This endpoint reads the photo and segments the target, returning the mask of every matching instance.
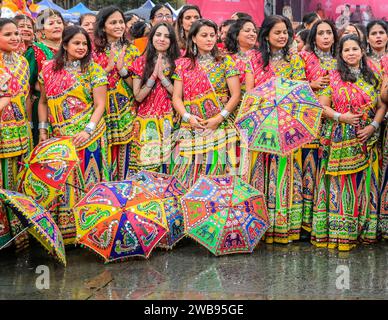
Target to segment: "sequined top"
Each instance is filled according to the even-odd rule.
[[[274,76],[278,76],[294,80],[305,80],[306,77],[303,60],[301,58],[298,54],[292,54],[287,57],[286,61],[282,61],[276,64],[270,63],[265,69],[263,66],[264,64],[262,59],[261,54],[258,50],[254,50],[251,55],[251,60],[255,81],[255,87],[263,83]]]
[[[55,62],[50,60],[43,68],[39,76],[39,81],[45,88],[49,113],[49,121],[53,127],[53,136],[72,136],[84,130],[86,125],[90,122],[91,117],[94,111],[93,96],[93,89],[101,86],[108,85],[106,73],[98,64],[92,62],[88,65],[87,70],[83,73],[74,69],[70,70],[64,69],[56,71],[53,68]],[[77,149],[83,149],[101,137],[106,128],[104,119],[102,117],[96,128],[87,141]]]

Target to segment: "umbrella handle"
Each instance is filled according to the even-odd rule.
[[[0,248],[0,250],[1,250],[7,246],[9,244],[20,235],[29,229],[29,228],[33,225],[31,224],[29,225],[24,229],[12,238]]]

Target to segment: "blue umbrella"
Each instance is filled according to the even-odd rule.
[[[83,3],[78,3],[77,5],[73,7],[66,11],[71,14],[80,16],[80,15],[89,13],[93,13],[93,11],[92,11],[86,7]]]

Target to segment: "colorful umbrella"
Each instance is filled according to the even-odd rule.
[[[319,130],[321,117],[323,110],[314,93],[307,82],[303,81],[289,80],[278,77],[270,79],[250,92],[245,94],[241,106],[239,113],[236,119],[236,125],[240,132],[242,142],[250,150],[266,152],[275,154],[284,155],[315,139]]]
[[[173,246],[185,236],[184,227],[184,221],[180,201],[180,199],[187,191],[181,182],[176,178],[170,175],[147,171],[140,171],[140,172],[130,177],[129,180],[138,182],[140,184],[145,188],[157,196],[164,205],[164,207],[169,228],[169,232],[163,237],[159,243],[159,246],[168,249],[172,249]]]
[[[203,245],[215,255],[235,253],[252,252],[265,232],[270,227],[269,223],[264,196],[257,190],[236,176],[201,176],[188,192],[181,200],[184,212],[185,226],[188,235]]]
[[[21,233],[27,230],[40,242],[49,253],[53,255],[66,266],[66,262],[64,245],[61,233],[57,226],[50,215],[50,213],[37,203],[30,197],[16,192],[3,189],[0,189],[0,199],[5,205],[9,205],[17,216],[25,228]]]
[[[79,159],[71,137],[55,137],[40,143],[36,146],[28,158],[25,159],[24,168],[20,175],[19,191],[30,196],[37,202],[45,208],[49,208],[52,204],[64,190],[66,182],[71,172],[79,162]]]
[[[167,232],[168,228],[163,205],[157,196],[147,190],[140,184],[133,181],[126,181],[122,182],[109,182],[96,184],[73,209],[76,221],[77,235],[77,242],[84,246],[88,247],[104,258],[106,263],[117,260],[123,260],[131,256],[143,256],[148,258],[152,250]]]

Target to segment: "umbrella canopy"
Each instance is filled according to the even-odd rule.
[[[40,143],[35,147],[30,156],[25,159],[24,167],[19,176],[20,178],[19,191],[24,193],[30,196],[41,205],[48,209],[54,199],[57,199],[58,195],[64,191],[66,182],[70,174],[77,164],[79,164],[79,159],[71,137],[55,137]]]
[[[237,253],[252,252],[265,232],[270,227],[265,201],[265,197],[257,190],[236,176],[201,176],[188,192],[181,200],[184,213],[185,228],[189,236],[203,245],[215,255]]]
[[[181,182],[176,178],[170,175],[147,171],[140,171],[140,172],[130,177],[129,181],[135,181],[143,187],[158,197],[163,204],[169,229],[169,232],[163,237],[159,243],[159,246],[168,249],[172,249],[173,246],[185,236],[184,226],[184,222],[180,200],[180,199],[187,191]]]
[[[283,155],[287,154],[316,138],[318,134],[323,110],[317,98],[307,82],[286,79],[278,77],[273,77],[263,84],[257,87],[252,91],[245,94],[235,123],[241,135],[242,144],[251,150]]]
[[[17,192],[1,189],[0,190],[0,199],[6,206],[10,206],[21,222],[26,229],[21,232],[21,233],[27,230],[40,242],[49,253],[53,255],[62,263],[66,266],[66,262],[64,245],[61,233],[60,231],[48,212],[41,206],[35,202],[32,198]]]
[[[155,5],[151,0],[147,0],[142,6],[136,9],[130,10],[126,12],[125,13],[125,14],[129,13],[133,13],[147,20],[149,19],[151,10]]]
[[[134,181],[126,181],[122,182],[109,182],[96,184],[73,209],[76,221],[77,235],[77,242],[88,247],[104,258],[106,262],[125,259],[131,256],[143,256],[148,258],[153,249],[167,232],[168,228],[163,205],[156,196]]]
[[[81,1],[80,3],[79,3],[73,7],[67,10],[67,14],[68,13],[79,16],[83,14],[92,13],[94,12],[92,11],[85,6]]]
[[[56,10],[62,14],[65,14],[66,12],[66,10],[56,4],[51,0],[43,0],[35,5],[39,6],[39,11],[49,8]]]

